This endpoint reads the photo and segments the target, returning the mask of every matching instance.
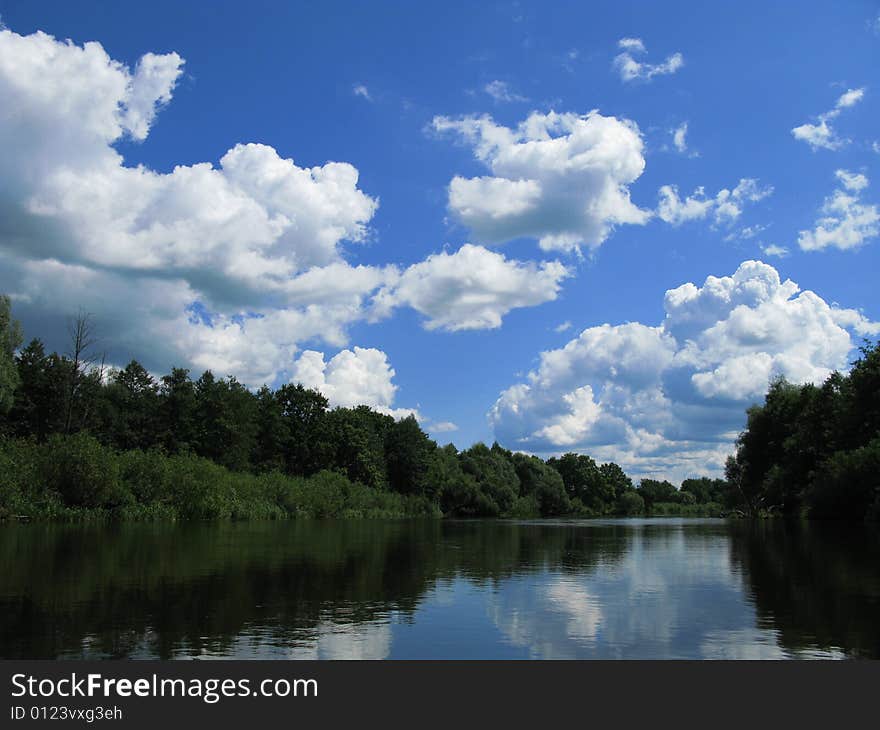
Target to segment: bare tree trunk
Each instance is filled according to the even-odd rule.
[[[70,320],[68,324],[68,330],[70,341],[70,355],[72,366],[68,387],[65,420],[65,435],[70,433],[73,421],[74,403],[83,378],[93,363],[92,349],[97,341],[94,332],[94,325],[91,314],[80,310],[76,317]]]

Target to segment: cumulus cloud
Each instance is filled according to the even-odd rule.
[[[865,88],[849,89],[840,96],[832,109],[820,115],[815,123],[806,123],[796,127],[791,130],[793,136],[797,139],[805,142],[814,150],[822,148],[835,151],[851,141],[838,137],[830,122],[837,118],[844,109],[854,106],[864,97]]]
[[[523,102],[528,101],[528,98],[514,92],[508,83],[500,80],[493,80],[485,85],[483,89],[485,93],[491,97],[495,102]]]
[[[644,224],[651,214],[632,203],[628,188],[642,173],[645,167],[643,140],[636,124],[594,111],[584,115],[551,112],[544,114],[535,112],[513,129],[500,125],[487,116],[455,119],[435,117],[432,128],[441,133],[453,133],[473,148],[476,159],[488,168],[491,175],[472,178],[454,177],[449,186],[449,209],[454,216],[471,230],[480,243],[495,244],[521,237],[537,238],[542,249],[572,251],[583,245],[593,248],[598,247],[618,224]]]
[[[408,267],[394,284],[382,290],[376,298],[376,308],[381,315],[398,306],[410,306],[426,316],[425,328],[451,331],[494,328],[501,326],[503,316],[515,308],[532,306],[556,299],[563,279],[571,274],[559,261],[537,263],[514,261],[481,246],[466,244],[454,253],[441,252],[430,256],[424,261]]]
[[[703,187],[699,187],[690,195],[682,200],[676,185],[664,185],[658,190],[659,200],[657,214],[662,220],[676,226],[688,221],[711,217],[716,225],[732,223],[739,218],[746,204],[760,201],[773,193],[772,186],[760,186],[758,179],[744,178],[731,190],[726,188],[722,189],[713,197],[707,196]]]
[[[348,328],[356,322],[380,317],[375,297],[393,290],[402,273],[397,266],[353,266],[345,260],[346,248],[366,242],[379,200],[360,189],[358,169],[344,161],[304,166],[265,144],[235,144],[218,161],[176,166],[167,173],[127,164],[116,145],[121,140],[145,141],[161,107],[171,102],[184,62],[177,53],[144,55],[132,69],[111,58],[99,43],[62,42],[40,31],[26,37],[2,28],[0,42],[0,290],[10,294],[27,330],[44,336],[50,348],[64,348],[66,317],[81,308],[93,313],[112,363],[138,357],[150,370],[163,371],[173,364],[234,374],[249,385],[288,380],[301,342],[320,341],[335,348],[348,345]],[[475,295],[476,314],[469,316],[467,283],[448,296],[457,314],[442,323],[452,328],[455,319],[493,327],[508,308],[542,300],[536,288],[561,273],[556,264],[534,268],[539,283],[525,295],[500,292],[496,310]]]
[[[759,261],[745,261],[732,276],[708,277],[701,287],[689,282],[667,292],[664,299],[665,319],[657,326],[634,323],[590,327],[559,349],[541,352],[539,364],[525,379],[502,392],[488,415],[499,441],[511,448],[546,454],[569,450],[585,451],[602,460],[613,459],[637,475],[669,477],[678,480],[697,473],[719,472],[737,432],[743,427],[744,408],[761,398],[771,378],[782,375],[794,382],[821,382],[832,370],[845,368],[854,346],[854,337],[880,332],[880,324],[869,321],[859,311],[831,306],[812,291],[803,291],[791,280],[782,281],[773,267]]]
[[[861,193],[870,183],[865,175],[837,169],[836,176],[841,186],[825,199],[820,210],[821,215],[812,230],[802,230],[799,234],[798,242],[801,249],[808,251],[821,250],[830,247],[846,250],[857,248],[869,240],[880,235],[880,209],[877,205],[863,203],[860,197]]]
[[[640,38],[623,38],[618,41],[618,47],[622,52],[615,57],[613,66],[618,72],[622,81],[629,82],[636,80],[650,81],[654,76],[672,74],[679,70],[684,64],[684,59],[681,53],[677,52],[669,55],[663,63],[653,64],[636,60],[634,56],[643,54],[647,52],[646,46]]]
[[[398,418],[417,413],[414,409],[393,408],[397,387],[392,381],[396,371],[390,366],[386,353],[374,348],[361,348],[356,346],[352,349],[343,349],[326,362],[324,353],[312,350],[305,350],[295,362],[291,376],[291,381],[319,391],[327,398],[331,406],[351,408],[365,404],[378,411]]]

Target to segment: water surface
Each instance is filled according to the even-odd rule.
[[[360,521],[90,526],[0,525],[0,658],[469,658],[492,659],[567,658],[880,658],[880,538],[875,530],[861,526],[711,520],[645,519],[586,521]]]

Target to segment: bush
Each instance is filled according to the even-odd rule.
[[[877,514],[877,506],[880,502],[880,437],[860,448],[850,451],[836,453],[818,470],[807,496],[810,517],[833,519],[869,519]]]
[[[90,508],[113,508],[133,502],[132,494],[122,487],[116,456],[112,451],[104,447],[95,438],[83,433],[70,436],[52,435],[43,451],[41,475],[47,489],[58,493],[66,506]]]
[[[645,501],[639,494],[634,491],[625,491],[618,500],[616,506],[616,512],[621,515],[628,516],[640,515],[644,513],[645,509]]]
[[[120,477],[123,483],[139,503],[144,504],[159,502],[164,503],[170,501],[172,494],[172,473],[169,459],[159,451],[147,451],[133,450],[120,454],[119,459]]]
[[[536,498],[532,495],[526,495],[518,498],[514,503],[508,516],[521,519],[530,519],[540,517],[540,509]]]

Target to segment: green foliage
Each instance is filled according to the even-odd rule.
[[[534,498],[542,516],[555,516],[569,513],[571,509],[571,504],[561,476],[556,470],[537,457],[520,454],[515,454],[513,458],[516,469],[516,473],[519,478],[522,495]]]
[[[113,452],[100,444],[96,439],[84,433],[68,436],[52,435],[42,453],[40,475],[48,491],[58,493],[67,506],[89,508],[112,508],[121,506],[131,501],[131,494],[121,486],[118,462]]]
[[[421,429],[415,417],[411,415],[389,426],[386,444],[386,456],[389,482],[393,491],[405,494],[425,495],[428,490],[427,475],[430,464],[430,454],[437,447]]]
[[[736,453],[727,461],[726,476],[731,488],[725,501],[751,515],[782,513],[799,514],[805,511],[811,517],[846,519],[874,519],[876,514],[878,479],[877,443],[880,438],[880,346],[864,346],[849,375],[834,373],[820,386],[811,385],[797,386],[780,379],[771,384],[763,403],[749,409],[747,427],[738,439]]]
[[[474,514],[485,516],[503,515],[509,512],[517,498],[521,493],[520,479],[512,461],[510,453],[495,444],[491,449],[479,442],[459,455],[462,471],[473,480],[466,483],[471,491],[476,490],[478,494],[472,496]],[[469,484],[474,484],[471,490]]]
[[[675,486],[666,480],[660,481],[647,478],[641,480],[640,484],[637,491],[642,498],[649,513],[656,502],[668,502],[677,503],[680,499],[679,493]]]
[[[21,332],[18,323],[12,319],[10,299],[5,296],[0,296],[0,417],[11,409],[14,401],[14,393],[19,384],[19,377],[14,359],[15,351],[21,343]]]
[[[14,385],[3,391],[12,408],[0,425],[0,436],[14,439],[4,445],[6,464],[26,462],[21,478],[5,474],[0,482],[0,515],[13,513],[70,518],[106,512],[125,519],[272,519],[282,517],[314,518],[387,514],[439,514],[462,517],[602,516],[608,514],[685,513],[737,508],[756,513],[777,503],[793,510],[803,500],[801,485],[824,465],[828,443],[849,444],[860,431],[877,427],[877,352],[866,348],[849,379],[835,374],[822,389],[800,390],[781,381],[773,385],[765,405],[751,410],[748,421],[756,436],[744,434],[726,480],[692,479],[680,491],[667,482],[644,479],[637,490],[619,464],[598,464],[586,454],[569,453],[546,460],[479,443],[460,453],[452,445],[437,447],[412,416],[399,421],[365,406],[331,409],[325,395],[296,383],[251,391],[231,376],[218,377],[208,370],[194,381],[186,369],[176,368],[157,380],[137,360],[108,375],[89,352],[95,341],[89,315],[80,315],[72,325],[71,357],[47,353],[40,340],[33,340],[14,356]],[[19,339],[5,299],[0,306],[0,331],[5,332],[7,366]],[[823,484],[837,483],[834,470],[826,470]],[[765,454],[758,453],[762,439],[768,442]]]
[[[838,451],[825,462],[812,481],[808,495],[810,517],[844,519],[863,519],[866,515],[876,519],[877,508],[880,503],[880,438],[876,438],[865,446],[849,451]]]
[[[616,505],[616,512],[621,515],[628,516],[643,514],[645,510],[645,502],[641,495],[635,490],[623,492],[618,499]]]
[[[606,511],[615,500],[615,485],[607,479],[600,468],[593,459],[586,455],[571,453],[566,453],[562,457],[549,459],[547,465],[557,470],[562,477],[567,495],[571,499],[578,499],[585,508],[595,514],[601,514]]]

